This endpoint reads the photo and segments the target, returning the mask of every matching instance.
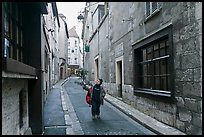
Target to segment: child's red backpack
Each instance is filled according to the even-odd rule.
[[[91,105],[91,99],[92,87],[90,87],[87,92],[86,95],[86,103],[90,105]]]

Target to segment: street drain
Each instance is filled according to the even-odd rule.
[[[72,127],[71,123],[70,125],[59,125],[47,126],[43,127],[46,129],[51,128],[68,128]]]

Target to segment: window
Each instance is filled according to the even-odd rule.
[[[169,80],[170,82],[169,75],[170,75],[168,67],[169,63],[168,47],[169,47],[168,43],[168,39],[164,39],[166,40],[153,44],[152,44],[145,48],[141,48],[139,52],[141,52],[140,55],[141,55],[140,58],[141,59],[138,63],[140,72],[139,79],[141,79],[140,84],[140,88],[144,88],[148,89],[159,90],[169,91]]]
[[[69,56],[68,59],[68,64],[71,64],[71,60]]]
[[[75,49],[75,55],[77,55],[77,49]]]
[[[100,22],[103,17],[105,13],[104,5],[98,5],[98,23],[100,23]]]
[[[134,63],[135,77],[135,93],[145,93],[153,95],[158,95],[168,97],[172,97],[173,86],[173,79],[172,81],[173,73],[172,50],[172,40],[171,31],[168,30],[170,29],[165,29],[165,30],[150,37],[140,43],[137,43],[137,47],[135,48],[134,57],[135,65]]]
[[[104,2],[105,14],[107,14],[109,9],[109,2]]]
[[[158,2],[144,2],[146,3],[145,8],[146,6],[145,10],[146,8],[146,17],[148,17],[152,15],[156,10],[157,8],[158,10]]]
[[[68,47],[70,47],[70,42],[68,42]]]
[[[48,67],[49,65],[48,64],[49,60],[47,51],[45,51],[44,64],[45,62],[45,70],[46,74],[48,71]]]
[[[5,2],[4,4],[3,2],[4,14],[4,57],[10,58],[23,62],[23,40],[22,23],[22,12],[18,5],[14,3],[9,2]]]
[[[77,64],[77,58],[75,58],[75,64]]]
[[[75,39],[75,47],[77,47],[77,41]]]
[[[68,48],[68,54],[72,53],[71,52],[70,48]]]

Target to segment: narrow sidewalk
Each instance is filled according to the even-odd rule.
[[[105,100],[110,103],[114,106],[133,119],[147,128],[151,130],[157,134],[164,135],[187,135],[179,130],[162,123],[151,117],[146,115],[124,102],[106,93]]]
[[[67,93],[66,90],[63,85],[70,80],[69,79],[68,77],[67,79],[60,81],[58,86],[61,88],[61,96],[62,106],[64,113],[65,124],[67,125],[71,125],[70,127],[66,128],[66,135],[84,135],[84,133],[82,129],[79,121],[71,102]]]

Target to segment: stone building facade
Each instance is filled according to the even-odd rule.
[[[44,28],[43,28],[45,35],[45,39],[47,43],[48,46],[47,51],[48,60],[50,60],[47,63],[49,67],[50,68],[46,68],[50,71],[49,80],[50,78],[50,86],[51,86],[57,82],[58,80],[59,82],[59,42],[60,24],[60,19],[58,15],[57,7],[55,2],[48,2],[47,6],[48,14],[43,15],[44,23]]]
[[[95,79],[99,77],[103,79],[108,93],[116,97],[120,98],[125,102],[131,105],[140,111],[166,124],[176,128],[190,135],[194,134],[198,135],[202,134],[202,48],[202,2],[114,2],[102,3],[87,2],[84,14],[84,23],[82,32],[82,36],[84,43],[90,46],[90,52],[85,54],[85,67],[88,71],[87,80],[94,82]],[[100,5],[105,5],[102,9]]]
[[[68,54],[67,50],[68,46],[68,42],[69,36],[68,31],[67,24],[65,20],[66,20],[66,18],[63,14],[59,14],[60,26],[59,35],[58,39],[59,37],[58,43],[59,41],[59,54],[58,52],[59,56],[59,73],[60,79],[65,79],[67,76],[67,71],[66,71],[68,66],[67,65],[67,58]]]
[[[2,5],[2,46],[2,111],[2,135],[13,135],[28,134],[32,132],[37,133],[41,132],[43,128],[42,121],[42,117],[41,113],[43,98],[43,86],[40,84],[43,78],[43,74],[41,70],[41,58],[37,58],[41,56],[41,28],[42,14],[47,14],[46,3],[20,3],[4,2]],[[36,118],[39,120],[34,124]],[[35,51],[35,55],[34,55],[33,51]],[[36,98],[38,99],[36,104]]]
[[[74,74],[76,74],[78,69],[82,67],[81,65],[82,59],[81,59],[82,57],[80,43],[80,39],[76,31],[76,26],[73,26],[70,30],[69,28],[69,33],[68,48],[67,47],[68,55],[67,57],[68,61],[68,71],[69,75]]]
[[[2,121],[2,135],[13,135],[36,134],[41,135],[44,130],[43,114],[44,104],[49,93],[50,87],[58,81],[59,74],[57,70],[59,70],[58,45],[58,35],[60,24],[59,25],[58,13],[56,5],[56,2],[25,2],[21,3],[11,2],[3,2],[2,5],[2,53]]]
[[[42,18],[42,29],[41,33],[42,37],[42,45],[46,45],[44,46],[42,46],[42,51],[44,51],[44,53],[42,53],[42,70],[44,70],[43,73],[43,80],[44,78],[42,85],[43,83],[44,102],[45,102],[50,90],[51,89],[53,84],[54,84],[59,80],[58,76],[59,72],[58,58],[58,48],[59,42],[58,38],[60,25],[57,8],[56,3],[50,2],[47,3],[47,8],[48,14],[44,14]]]

